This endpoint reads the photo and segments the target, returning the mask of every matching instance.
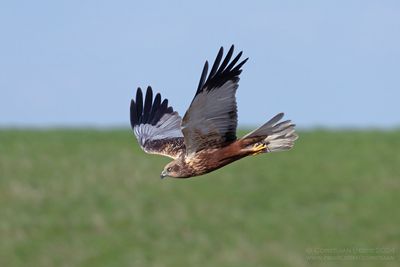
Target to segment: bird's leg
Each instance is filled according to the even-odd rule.
[[[252,153],[253,151],[252,155],[257,155],[264,152],[268,151],[268,148],[266,144],[262,143],[258,143],[254,144],[254,145],[252,149]]]

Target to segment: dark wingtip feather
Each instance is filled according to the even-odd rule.
[[[168,99],[162,100],[161,94],[157,93],[153,101],[153,89],[149,86],[146,91],[145,97],[143,102],[143,93],[140,87],[137,89],[136,96],[135,100],[131,99],[130,110],[130,120],[132,128],[136,125],[143,124],[150,124],[155,125],[159,120],[165,113],[170,113],[174,112],[172,107],[168,107]]]
[[[166,112],[168,107],[168,100],[166,99],[165,98],[156,112],[151,122],[149,122],[153,125],[155,125],[161,118]]]
[[[208,61],[206,61],[204,65],[202,73],[200,79],[198,87],[196,93],[196,95],[200,93],[202,91],[204,84],[207,74],[208,70]]]
[[[139,87],[136,94],[136,103],[138,118],[138,123],[141,123],[142,116],[143,110],[143,94],[141,88]]]
[[[229,50],[225,58],[220,67],[220,68],[222,71],[225,70],[225,69],[229,62],[233,54],[234,50],[234,45],[232,45]]]
[[[131,100],[130,107],[130,119],[131,127],[133,128],[137,123],[137,118],[135,102],[132,98]]]
[[[155,114],[159,107],[161,102],[161,97],[160,93],[157,93],[154,99],[154,100],[151,110],[149,118],[150,123],[152,121],[155,115]]]
[[[215,61],[214,59],[214,63],[209,74],[209,78],[208,79],[212,78],[216,72],[217,70],[223,55],[223,48],[222,45],[217,55]]]
[[[196,95],[200,93],[205,87],[208,90],[212,90],[221,86],[230,80],[235,82],[239,82],[239,76],[241,72],[241,67],[247,62],[248,58],[237,64],[243,53],[242,50],[237,54],[233,60],[231,60],[234,50],[234,45],[232,45],[229,50],[221,64],[220,63],[223,56],[223,48],[220,49],[215,60],[211,71],[206,79],[207,74],[206,70],[206,64],[203,70],[197,91],[196,90]]]
[[[242,66],[247,62],[249,58],[244,59],[240,64],[239,62],[238,66],[237,64],[233,70],[232,68],[232,72],[239,71],[240,71]]]
[[[153,97],[152,87],[148,86],[146,92],[144,105],[143,116],[142,122],[147,124],[150,113],[152,105]]]
[[[236,56],[226,68],[224,72],[230,72],[234,66],[239,60],[243,53],[241,50]]]

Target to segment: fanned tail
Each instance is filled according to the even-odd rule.
[[[298,139],[298,135],[296,134],[294,129],[295,125],[289,120],[279,122],[283,117],[285,113],[279,113],[263,125],[255,130],[242,137],[241,140],[246,147],[246,149],[250,149],[251,154],[256,154],[269,152],[284,151],[291,149],[294,145],[294,141]]]

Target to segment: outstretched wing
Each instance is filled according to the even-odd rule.
[[[133,131],[142,149],[146,152],[152,154],[158,154],[170,157],[175,159],[182,153],[185,151],[184,139],[181,130],[181,118],[168,103],[167,99],[161,100],[161,96],[158,92],[153,100],[153,92],[151,87],[148,87],[146,93],[144,103],[142,91],[139,87],[136,94],[136,100],[131,99],[130,112],[130,120]]]
[[[208,62],[205,63],[197,90],[194,98],[182,121],[182,130],[185,141],[187,155],[189,156],[205,148],[217,148],[222,147],[236,140],[237,116],[237,110],[235,94],[238,87],[239,77],[241,72],[241,68],[246,62],[248,58],[238,63],[242,53],[241,51],[233,60],[231,60],[233,53],[234,47],[233,44],[221,64],[223,53],[223,48],[221,47],[210,72],[207,78],[208,68]]]

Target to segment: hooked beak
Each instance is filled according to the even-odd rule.
[[[160,176],[161,179],[163,179],[168,176],[167,172],[165,170],[163,171],[162,172]]]

